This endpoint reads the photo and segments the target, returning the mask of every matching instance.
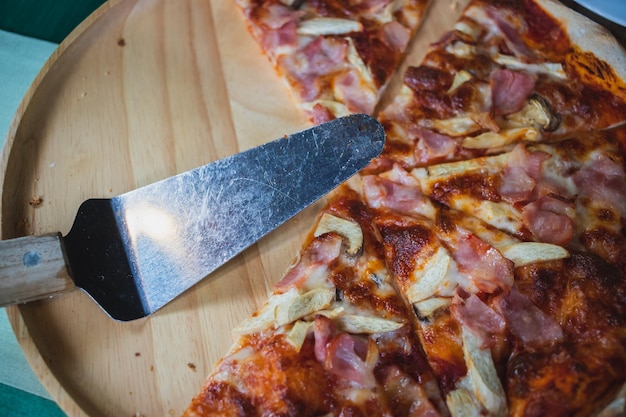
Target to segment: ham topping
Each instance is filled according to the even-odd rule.
[[[461,229],[457,228],[460,237],[453,243],[454,247],[453,256],[458,265],[461,272],[467,274],[471,279],[475,286],[481,291],[492,293],[499,288],[506,290],[513,285],[513,263],[509,260],[503,257],[497,250],[480,239],[475,235]]]
[[[551,156],[547,153],[538,151],[528,152],[523,144],[518,144],[510,153],[501,175],[501,182],[499,192],[504,199],[513,202],[528,201],[531,197],[532,192],[541,176],[541,167],[543,162]]]
[[[405,27],[397,21],[394,20],[385,24],[382,29],[382,39],[384,43],[390,47],[395,49],[399,51],[404,51],[410,39],[410,30]]]
[[[524,72],[513,71],[509,69],[498,69],[492,72],[490,80],[492,95],[493,110],[496,115],[503,115],[513,113],[522,109],[533,90],[536,80],[534,75]]]
[[[572,209],[571,203],[562,200],[550,195],[546,195],[528,204],[522,208],[522,221],[534,236],[537,241],[547,243],[551,243],[559,245],[565,245],[572,239],[574,232],[574,224],[572,219],[568,214]]]
[[[315,357],[328,371],[344,382],[362,387],[372,388],[377,385],[373,371],[378,359],[378,351],[374,342],[367,338],[339,332],[331,319],[319,314],[315,319],[314,334],[315,341],[314,348]]]
[[[432,206],[429,199],[422,194],[416,179],[411,176],[402,168],[396,164],[391,171],[387,171],[387,177],[378,175],[364,176],[362,180],[364,196],[369,206],[376,209],[390,209],[396,212],[407,214],[419,214],[428,217],[432,217]]]
[[[428,129],[416,128],[412,132],[417,136],[418,140],[415,150],[416,154],[416,161],[420,164],[426,164],[442,160],[449,156],[453,155],[457,145],[457,143],[453,138],[433,131]]]
[[[276,285],[274,289],[276,293],[282,293],[293,287],[302,288],[308,279],[314,279],[325,272],[330,264],[339,257],[342,243],[342,237],[336,234],[326,234],[313,240],[312,242],[301,255],[299,260]]]
[[[267,29],[261,35],[261,44],[265,50],[275,50],[282,46],[288,46],[295,47],[297,44],[297,23],[303,14],[299,11],[295,11],[279,3],[273,3],[263,6],[258,9],[259,28]]]
[[[319,103],[316,103],[309,112],[309,116],[311,117],[312,122],[316,125],[330,121],[336,118],[335,117],[334,114],[325,106]]]
[[[300,86],[299,93],[303,101],[313,101],[319,94],[318,78],[320,77],[342,69],[347,61],[347,53],[348,47],[347,42],[336,38],[326,38],[320,36],[307,44],[292,55],[287,55],[283,58],[282,65],[291,77],[295,78]]]
[[[574,175],[574,181],[580,191],[580,197],[585,197],[601,204],[603,203],[619,210],[622,217],[626,217],[626,177],[623,166],[613,160],[604,153],[596,153],[589,162]]]
[[[555,343],[563,339],[563,331],[557,322],[532,303],[530,299],[513,287],[508,294],[502,294],[496,302],[496,306],[504,316],[507,322],[508,327],[513,335],[522,341],[525,346],[543,346]]]
[[[495,8],[487,8],[487,14],[494,22],[502,35],[503,35],[505,43],[509,50],[519,56],[531,57],[532,53],[524,43],[519,34],[519,30],[515,28],[513,24],[506,20],[504,16],[499,14]]]
[[[333,87],[335,95],[342,101],[351,112],[369,114],[373,113],[376,102],[376,94],[363,85],[357,71],[352,69],[343,73],[336,78]]]
[[[481,348],[492,347],[495,343],[494,336],[503,334],[505,327],[505,322],[504,317],[485,304],[478,296],[472,294],[464,300],[457,292],[450,307],[451,316],[466,329],[470,331],[481,340]]]

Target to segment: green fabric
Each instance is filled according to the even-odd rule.
[[[61,42],[75,27],[105,1],[103,0],[0,0],[0,29],[57,43]]]
[[[0,416],[15,417],[66,417],[66,414],[52,401],[17,389],[0,383]]]

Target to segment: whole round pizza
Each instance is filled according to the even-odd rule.
[[[421,62],[408,62],[403,84],[386,106],[380,98],[427,14],[428,0],[236,0],[250,32],[313,124],[354,113],[372,114],[383,124],[387,137],[384,151],[360,175],[333,192],[289,270],[277,282],[266,304],[234,330],[235,341],[186,410],[185,416],[624,416],[626,394],[626,52],[605,29],[553,0],[473,0],[448,32],[430,46]]]

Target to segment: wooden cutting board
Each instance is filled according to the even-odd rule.
[[[91,197],[110,197],[307,127],[308,123],[295,106],[287,90],[246,30],[244,22],[233,0],[112,0],[106,3],[72,33],[48,61],[26,95],[11,127],[1,159],[2,200],[0,207],[2,239],[58,231],[68,233],[80,202]],[[81,291],[8,309],[10,320],[21,347],[41,381],[68,416],[179,416],[202,386],[208,373],[233,342],[229,330],[257,308],[290,264],[322,203],[318,203],[267,237],[151,317],[128,323],[113,322]],[[406,62],[418,63],[428,45],[451,27],[467,0],[436,0]],[[401,77],[396,76],[388,92],[396,92]]]

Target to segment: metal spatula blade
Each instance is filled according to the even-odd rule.
[[[376,120],[366,115],[352,115],[320,125],[110,199],[93,199],[85,201],[80,207],[73,226],[67,236],[29,237],[0,242],[0,305],[51,295],[49,289],[37,295],[41,282],[51,283],[49,275],[56,275],[58,289],[51,292],[62,291],[75,285],[83,289],[113,318],[125,321],[143,317],[157,310],[264,236],[362,169],[381,152],[384,142],[384,130]],[[35,284],[24,287],[24,283]]]

